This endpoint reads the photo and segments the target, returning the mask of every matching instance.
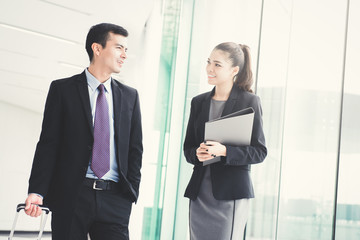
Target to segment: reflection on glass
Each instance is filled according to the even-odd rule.
[[[294,1],[289,58],[283,145],[277,239],[292,239],[296,236],[298,240],[321,239],[331,239],[334,203],[337,155],[338,157],[339,126],[341,98],[344,35],[338,33],[343,33],[345,28],[346,10],[346,2],[308,1]]]
[[[338,190],[336,220],[336,239],[356,240],[360,238],[360,191],[358,191],[360,184],[360,177],[359,173],[360,167],[360,111],[359,107],[360,99],[360,84],[359,80],[360,70],[358,66],[360,59],[359,55],[360,51],[359,41],[360,37],[358,30],[360,26],[360,1],[351,1],[350,4],[348,27],[345,76],[344,87],[343,114],[342,120],[339,171]]]
[[[252,175],[254,183],[255,193],[255,197],[252,202],[251,213],[248,222],[246,232],[246,239],[255,240],[259,239],[266,240],[275,239],[278,203],[279,184],[282,147],[283,125],[288,59],[288,49],[290,34],[292,1],[280,1],[271,0],[264,2],[263,11],[263,18],[261,39],[260,40],[261,44],[258,69],[257,89],[257,93],[260,97],[262,102],[264,127],[268,155],[264,163],[258,166],[252,166]]]
[[[158,81],[151,84],[157,84],[156,94],[155,109],[152,114],[153,122],[152,128],[153,132],[148,144],[150,150],[156,152],[146,160],[153,161],[144,164],[146,168],[151,171],[149,175],[153,177],[149,182],[144,181],[147,186],[153,183],[153,188],[146,189],[154,192],[152,195],[148,194],[147,198],[150,205],[144,208],[143,216],[142,239],[145,240],[159,239],[160,237],[163,208],[164,188],[165,173],[167,169],[167,158],[166,160],[168,142],[169,126],[171,119],[172,98],[174,77],[174,71],[177,43],[179,20],[181,5],[179,0],[167,0],[164,5],[163,12],[162,32]]]
[[[246,231],[246,239],[257,240],[294,240],[325,240],[332,239],[334,227],[334,210],[337,206],[336,239],[360,239],[360,191],[355,190],[359,187],[360,150],[360,111],[358,105],[360,101],[359,70],[359,37],[354,34],[359,27],[360,5],[351,1],[350,8],[349,34],[346,65],[345,92],[342,91],[343,77],[344,44],[346,27],[347,1],[273,0],[258,2],[228,0],[227,3],[234,4],[230,12],[225,11],[223,1],[211,1],[200,0],[194,2],[194,16],[189,65],[189,73],[186,108],[188,113],[191,98],[197,94],[209,90],[204,88],[206,80],[203,74],[204,64],[211,47],[225,38],[246,43],[251,46],[252,55],[256,56],[259,42],[259,59],[257,77],[257,93],[262,100],[264,127],[268,150],[268,157],[262,165],[252,167],[252,175],[256,197],[252,201],[251,212]],[[254,15],[250,19],[249,14],[239,21],[242,14],[231,12],[235,9],[252,9]],[[260,21],[263,17],[261,39],[256,39],[259,35],[247,29],[260,29]],[[238,24],[239,31],[235,32],[229,27],[225,27],[224,22]],[[336,199],[337,162],[340,161],[339,171],[338,194]],[[181,213],[184,217],[177,220],[187,223],[187,213]],[[344,93],[344,103],[342,112],[342,98]],[[340,144],[341,148],[340,160],[338,153]],[[342,128],[339,127],[342,113]],[[253,62],[258,62],[255,56]],[[227,12],[224,16],[220,12]]]
[[[196,0],[194,3],[194,9],[191,42],[188,73],[186,99],[185,106],[186,114],[188,114],[190,109],[190,102],[193,97],[200,93],[208,91],[213,87],[208,85],[205,68],[207,59],[213,47],[220,43],[229,41],[246,44],[251,47],[252,63],[252,69],[256,69],[258,43],[259,35],[259,27],[261,12],[261,0],[215,0],[211,1],[205,0]],[[184,227],[188,228],[188,200],[183,197],[184,191],[190,177],[191,169],[187,164],[180,164],[180,176],[186,176],[186,178],[181,178],[182,183],[179,183],[179,194],[177,206],[182,206],[176,210],[176,226],[174,239],[184,240],[188,238],[187,234],[188,230],[184,231]],[[183,127],[186,129],[187,121]],[[188,120],[188,115],[183,118]],[[182,157],[182,162],[187,162]]]

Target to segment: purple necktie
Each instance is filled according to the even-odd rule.
[[[99,91],[100,91],[97,98],[96,105],[94,125],[94,142],[93,147],[91,169],[100,180],[110,169],[110,130],[109,121],[108,106],[105,94],[105,89],[103,83],[98,86]]]

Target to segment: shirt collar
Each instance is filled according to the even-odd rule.
[[[85,72],[86,76],[88,85],[89,85],[93,92],[94,91],[95,91],[101,83],[101,82],[94,77],[88,70],[86,67]],[[106,91],[109,92],[111,89],[111,76],[110,78],[103,83],[102,83],[104,86]]]

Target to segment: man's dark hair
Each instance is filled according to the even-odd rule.
[[[104,48],[106,47],[106,43],[109,37],[109,33],[117,34],[121,35],[125,37],[128,37],[128,31],[122,27],[114,24],[108,23],[100,23],[102,24],[98,24],[91,27],[87,35],[86,42],[86,50],[89,56],[90,63],[92,61],[93,57],[93,51],[91,47],[93,43],[97,43],[100,44]]]

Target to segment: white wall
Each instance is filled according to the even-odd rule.
[[[34,151],[40,132],[42,117],[40,113],[31,111],[20,107],[3,102],[0,102],[1,121],[0,130],[0,181],[0,230],[10,230],[17,203],[23,203],[27,194],[28,179],[32,163],[32,159]],[[19,218],[18,229],[31,230],[38,228],[39,221],[30,219]]]

